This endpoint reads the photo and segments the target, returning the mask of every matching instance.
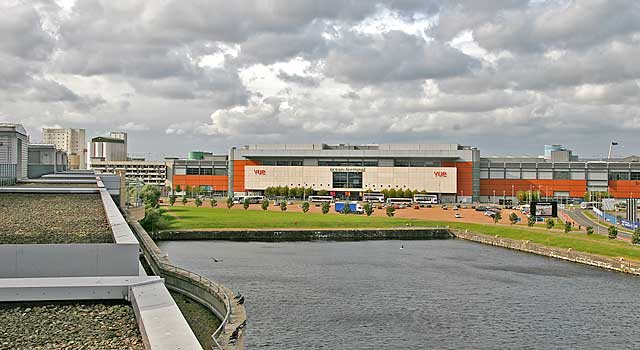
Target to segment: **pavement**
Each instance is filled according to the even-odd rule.
[[[604,235],[608,235],[608,230],[609,224],[602,220],[598,222],[591,219],[584,214],[584,210],[580,209],[574,209],[572,210],[565,210],[566,214],[579,225],[584,226],[582,227],[590,226],[594,227],[594,233],[598,233],[598,226],[600,229],[599,234]],[[623,231],[618,227],[618,233],[619,237],[630,239],[632,235],[628,233]]]

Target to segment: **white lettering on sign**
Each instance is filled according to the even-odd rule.
[[[445,171],[434,171],[434,175],[437,177],[447,177],[447,172]]]
[[[330,171],[333,172],[365,172],[365,168],[351,168],[345,167],[347,168],[330,168]]]
[[[266,170],[262,169],[255,169],[254,172],[255,175],[259,175],[262,176],[266,175]]]

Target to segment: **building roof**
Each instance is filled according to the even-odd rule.
[[[13,131],[21,134],[25,136],[27,136],[28,135],[25,129],[21,124],[13,123],[0,122],[0,131]],[[5,129],[7,130],[2,130]]]
[[[101,137],[96,137],[92,139],[92,142],[104,142],[119,143],[123,143],[124,145],[124,140],[122,139],[109,137],[99,136]]]

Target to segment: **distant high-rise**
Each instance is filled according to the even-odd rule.
[[[69,169],[87,169],[87,150],[85,147],[85,129],[61,128],[43,128],[43,143],[48,144],[52,144],[56,146],[56,148],[64,150],[67,152],[69,159]]]
[[[123,132],[112,132],[109,137],[103,137],[103,136],[92,138],[90,145],[90,162],[99,161],[104,161],[108,162],[115,161],[127,161],[127,134]]]

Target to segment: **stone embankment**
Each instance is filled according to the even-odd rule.
[[[614,258],[574,251],[571,247],[566,249],[549,247],[539,244],[533,243],[529,241],[516,240],[497,236],[491,236],[467,231],[457,230],[451,230],[452,234],[458,238],[480,243],[521,251],[549,257],[598,267],[610,270],[632,274],[636,275],[640,275],[640,263],[619,258]]]
[[[164,278],[167,288],[185,295],[205,306],[221,320],[221,326],[211,333],[212,340],[218,349],[232,350],[244,348],[244,330],[247,320],[244,306],[237,303],[234,297],[235,293],[223,285],[215,283],[203,276],[172,265],[166,255],[160,250],[152,239],[138,222],[128,217],[127,220],[140,243],[145,260],[154,274]],[[231,342],[231,335],[237,334],[236,340]]]
[[[169,230],[156,233],[153,238],[157,240],[218,240],[241,241],[282,242],[291,241],[311,241],[316,240],[339,241],[380,240],[411,240],[444,239],[452,238],[450,231],[445,228],[408,228],[401,227],[397,228],[373,229],[261,229],[239,230]]]

